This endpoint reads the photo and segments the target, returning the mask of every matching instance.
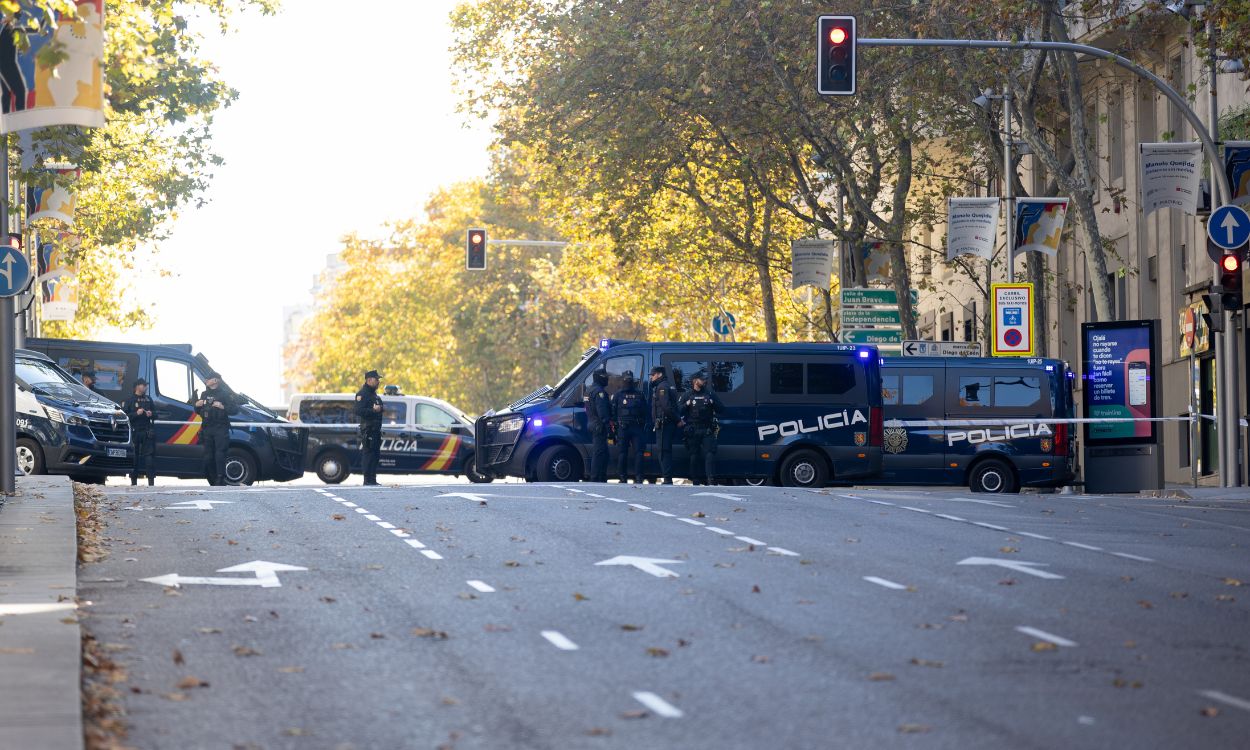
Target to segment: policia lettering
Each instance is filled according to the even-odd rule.
[[[1009,440],[1045,436],[1053,436],[1053,432],[1047,424],[1020,424],[994,428],[974,429],[963,431],[950,431],[946,433],[949,448],[959,442],[966,441],[972,444],[980,444],[1000,440]]]
[[[850,411],[844,410],[839,413],[828,414],[817,418],[814,425],[808,426],[803,419],[778,424],[758,426],[759,439],[763,442],[768,436],[779,435],[784,437],[840,428],[862,423],[867,424],[868,420],[861,410]]]
[[[383,402],[377,391],[381,375],[375,370],[370,370],[365,375],[365,383],[355,395],[355,412],[359,422],[364,479],[363,485],[373,486],[378,484],[376,477],[380,457],[381,443],[381,431],[383,419]]]

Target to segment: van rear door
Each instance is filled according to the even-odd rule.
[[[159,473],[197,473],[203,469],[203,451],[200,445],[200,417],[194,411],[192,371],[189,363],[181,360],[157,356],[153,364],[153,384],[149,391],[155,406],[157,423],[155,427],[155,454]]]

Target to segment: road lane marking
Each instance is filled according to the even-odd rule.
[[[998,531],[1010,531],[1005,527],[996,525],[983,522],[973,522],[973,525]]]
[[[367,509],[356,507],[355,510],[358,514],[366,515],[370,512]]]
[[[735,539],[742,541],[746,543],[758,546],[766,546],[765,542],[750,537],[744,536],[735,536]]]
[[[545,630],[541,632],[543,637],[558,649],[568,651],[574,651],[579,649],[579,646],[559,632],[552,630]]]
[[[651,507],[636,503],[628,503],[629,506],[637,509],[644,510],[651,510]]]
[[[886,588],[896,590],[905,590],[907,586],[881,578],[873,576],[866,576],[862,578],[864,580]]]
[[[958,522],[966,522],[966,519],[957,516],[945,514],[935,514],[936,517]]]
[[[465,582],[480,593],[493,593],[497,590],[484,582],[479,580],[469,580]]]
[[[1053,541],[1053,537],[1046,536],[1041,534],[1019,531],[1021,532],[1015,532],[1020,535],[1025,536],[1036,539],[1042,540]]]
[[[1077,643],[1068,639],[1028,626],[1019,626],[1014,628],[1019,632],[1053,644],[1057,646],[1068,647],[1074,647],[1078,645]]]
[[[1078,542],[1064,541],[1063,544],[1070,546],[1093,551],[1103,551],[1103,548]]]
[[[415,548],[420,549],[426,548],[424,544],[418,540],[414,539],[406,539],[405,542],[409,545]]]
[[[347,507],[354,508],[359,507],[354,503],[346,501],[343,501],[343,504]]]
[[[778,554],[786,556],[799,556],[799,553],[783,548],[770,546],[768,549]]]
[[[585,491],[583,490],[572,488],[566,488],[567,491],[576,493],[580,493],[585,494]]]
[[[924,509],[916,507],[910,506],[899,506],[903,509],[915,512],[924,513],[931,513],[931,511]]]
[[[650,511],[657,515],[668,518],[676,518],[675,514],[670,513],[663,511],[655,510]]]
[[[684,715],[682,711],[673,706],[654,693],[645,691],[633,692],[633,697],[640,703],[658,715],[664,718],[680,718]]]
[[[1112,555],[1137,561],[1148,562],[1156,562],[1153,559],[1128,553],[1116,552],[1111,552]]]
[[[895,506],[895,504],[890,502],[883,501],[877,500],[868,500],[868,502],[875,504],[887,506]],[[850,496],[853,497],[855,496]]]
[[[1078,716],[1078,723],[1084,726],[1091,726],[1096,723],[1094,718],[1086,715]]]
[[[1250,711],[1250,701],[1245,700],[1216,690],[1209,690],[1199,693],[1206,697],[1246,711]]]
[[[625,503],[628,502],[622,499],[610,498],[603,498],[601,499],[605,499],[618,503]]]
[[[396,536],[401,538],[405,538],[409,536],[409,534],[401,529],[391,529],[391,533]]]
[[[637,556],[619,555],[613,558],[594,563],[598,566],[631,566],[657,577],[678,577],[677,573],[661,567],[662,564],[681,564],[681,561],[658,558],[652,558]]]
[[[1048,564],[1014,560],[998,559],[979,557],[969,557],[957,563],[956,565],[997,566],[1013,570],[1019,573],[1031,575],[1041,578],[1051,580],[1062,580],[1065,576],[1038,569]]]
[[[971,503],[994,506],[1006,508],[1013,508],[1016,506],[996,501],[967,498],[944,498],[950,502],[958,502]]]
[[[434,560],[440,560],[444,557],[432,550],[426,549],[422,549],[421,553],[428,558]]]
[[[384,529],[396,529],[397,527],[390,523],[385,521],[378,520],[377,523],[378,526]]]
[[[365,514],[366,519],[377,522],[382,520],[379,517],[373,514]]]
[[[587,492],[586,495],[590,497],[600,498],[604,498],[605,497],[600,494],[592,493]]]
[[[679,520],[684,523],[697,526],[705,526],[707,525],[703,522],[692,519],[684,518],[680,518]]]
[[[708,526],[704,529],[723,535],[732,536],[733,532],[721,528],[710,526]]]

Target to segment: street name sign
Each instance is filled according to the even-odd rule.
[[[1035,352],[1035,344],[1033,332],[1033,319],[1034,289],[1032,284],[1023,283],[1019,284],[992,284],[992,293],[994,317],[992,321],[993,333],[992,356],[1033,356]]]
[[[842,307],[851,306],[869,306],[873,305],[892,306],[898,306],[898,296],[895,290],[891,289],[861,288],[847,288],[840,291]],[[913,307],[919,303],[919,291],[912,289],[910,293],[911,300]]]
[[[839,341],[843,343],[864,344],[899,344],[903,342],[901,330],[875,329],[855,329],[840,331]]]
[[[923,340],[905,340],[901,342],[903,356],[975,357],[983,356],[982,346],[980,342],[952,342],[948,341],[938,342]]]
[[[1242,207],[1232,204],[1221,206],[1213,211],[1208,220],[1207,227],[1207,233],[1210,240],[1224,250],[1235,250],[1250,241],[1250,217]]]
[[[841,323],[843,328],[870,325],[900,326],[902,321],[898,309],[870,309],[844,308],[841,312]]]

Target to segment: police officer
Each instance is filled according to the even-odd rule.
[[[220,374],[214,371],[207,374],[205,382],[206,387],[194,404],[195,410],[202,418],[200,441],[205,450],[205,476],[210,485],[222,485],[226,483],[224,475],[229,442],[230,424],[229,415],[237,411],[240,405],[240,399],[222,382]]]
[[[81,373],[81,382],[83,386],[95,393],[100,393],[96,386],[97,378],[96,372],[92,370],[88,370]]]
[[[641,484],[643,480],[643,444],[645,440],[645,428],[647,419],[646,397],[639,391],[632,371],[627,370],[622,373],[622,389],[612,396],[612,418],[616,428],[616,440],[619,450],[618,478],[621,483],[627,482],[630,457],[632,452],[635,462],[634,484]]]
[[[367,486],[375,486],[379,484],[376,477],[380,457],[381,433],[383,418],[383,402],[377,391],[381,375],[375,370],[370,370],[365,375],[365,383],[356,394],[355,413],[359,419],[364,480],[363,484]]]
[[[672,473],[672,454],[673,440],[678,420],[676,394],[666,377],[666,372],[664,366],[655,366],[650,373],[650,384],[651,390],[650,403],[651,417],[659,449],[659,461],[664,484],[673,484]]]
[[[592,376],[593,385],[584,393],[583,404],[587,414],[588,427],[592,437],[590,482],[607,482],[608,446],[608,432],[612,418],[610,401],[606,391],[609,376],[605,370],[596,370]]]
[[[682,395],[677,411],[685,430],[684,439],[690,459],[690,477],[695,485],[712,483],[715,478],[717,439],[719,428],[717,417],[723,409],[722,402],[707,386],[707,376],[701,371],[691,376],[691,390]]]
[[[133,395],[125,400],[122,407],[130,422],[135,452],[133,470],[131,474],[131,485],[137,485],[139,474],[146,474],[149,486],[154,485],[155,472],[154,459],[155,438],[153,421],[154,417],[154,405],[151,398],[147,395],[147,381],[142,378],[135,381]]]

